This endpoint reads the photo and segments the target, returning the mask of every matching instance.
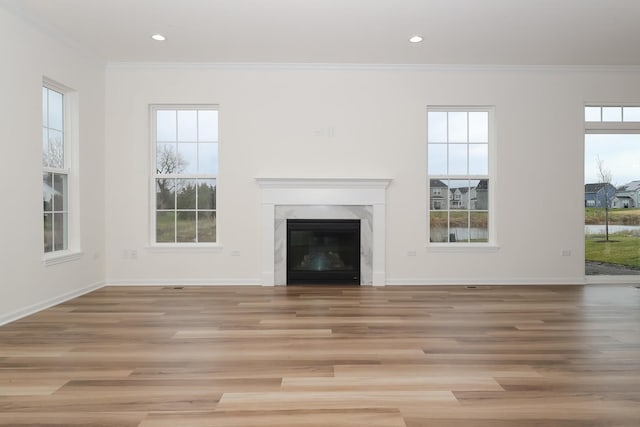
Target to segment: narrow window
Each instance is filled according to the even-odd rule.
[[[152,216],[154,243],[215,243],[217,239],[216,195],[218,166],[218,112],[216,106],[151,106],[153,137],[153,171],[154,211]]]
[[[65,124],[66,98],[62,91],[45,83],[42,88],[42,159],[44,250],[45,254],[69,249],[69,184],[71,172],[68,149],[68,139]]]
[[[433,243],[487,243],[491,241],[489,190],[490,186],[490,154],[492,142],[492,108],[471,108],[435,107],[428,109],[428,171],[429,203],[428,209],[429,223],[429,241]]]

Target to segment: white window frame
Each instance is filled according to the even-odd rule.
[[[427,162],[427,199],[426,210],[427,214],[426,248],[431,251],[454,252],[481,251],[495,251],[499,250],[497,227],[496,197],[497,169],[497,155],[496,118],[495,106],[469,106],[431,105],[427,107],[427,138],[426,145],[428,154],[428,125],[428,112],[488,112],[488,173],[484,175],[447,175],[446,179],[457,180],[473,180],[488,179],[489,183],[488,206],[488,242],[430,242],[430,236],[431,190],[430,181],[444,179],[443,175],[430,175]],[[450,201],[453,196],[449,195]]]
[[[78,93],[74,90],[44,76],[41,87],[63,94],[63,132],[64,168],[42,167],[42,173],[50,172],[67,175],[67,237],[67,248],[62,250],[53,250],[46,253],[42,247],[42,258],[45,265],[53,265],[78,259],[82,254],[80,246],[79,199],[79,160],[78,156],[79,132],[78,119],[79,115],[78,100]],[[44,235],[42,241],[44,242]]]
[[[640,107],[640,102],[630,103],[625,102],[621,103],[605,102],[586,102],[583,107],[582,112],[582,121],[584,128],[582,150],[583,148],[583,169],[584,169],[585,147],[585,140],[584,136],[588,134],[640,134],[640,121],[586,121],[586,107]],[[635,283],[637,276],[633,275],[611,276],[613,279],[606,279],[606,276],[596,275],[585,275],[586,283],[606,283],[613,282],[617,283],[627,281],[630,276]],[[584,183],[581,187],[582,194],[584,195]],[[584,224],[584,208],[583,210],[582,224]],[[594,208],[597,200],[593,200]],[[584,255],[584,246],[583,249],[583,257]],[[583,177],[585,171],[583,170]]]
[[[620,134],[631,133],[635,134],[640,133],[640,121],[601,121],[586,121],[586,108],[593,107],[599,108],[614,107],[640,107],[640,103],[615,103],[591,102],[589,103],[585,103],[583,110],[583,125],[584,123],[585,134]]]
[[[207,251],[212,250],[217,251],[222,250],[220,226],[220,219],[217,192],[219,185],[219,170],[217,175],[209,174],[156,174],[157,129],[156,122],[157,112],[164,110],[213,110],[218,112],[218,118],[220,110],[219,105],[215,104],[151,104],[149,106],[150,164],[149,210],[149,249],[153,251],[166,251],[183,250]],[[160,177],[171,178],[198,179],[216,179],[216,242],[156,242],[156,179]],[[218,155],[219,157],[220,139],[218,135]],[[220,163],[218,160],[218,168]]]

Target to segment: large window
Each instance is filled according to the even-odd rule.
[[[490,243],[490,205],[489,201],[490,175],[490,147],[492,143],[492,108],[471,108],[435,107],[428,109],[428,163],[429,209],[429,241],[433,243]]]
[[[597,281],[602,281],[604,276],[632,276],[637,277],[640,273],[640,105],[593,104],[585,106],[584,187],[585,225],[585,275],[597,277]]]
[[[65,124],[65,96],[61,89],[54,88],[52,84],[45,83],[42,88],[42,163],[43,199],[44,250],[45,254],[69,249],[69,177],[71,172],[68,145]]]
[[[218,172],[218,112],[216,106],[152,106],[151,111],[153,135],[153,160],[155,173],[153,177],[154,209],[152,217],[154,241],[158,243],[213,243],[217,242],[216,193],[216,180]]]

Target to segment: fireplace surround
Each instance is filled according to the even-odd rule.
[[[261,208],[262,226],[261,285],[286,285],[286,220],[290,218],[325,219],[359,219],[361,223],[361,271],[360,284],[367,285],[382,286],[386,284],[385,258],[386,230],[386,189],[390,183],[390,179],[376,179],[348,178],[344,179],[324,178],[255,178],[261,189]]]

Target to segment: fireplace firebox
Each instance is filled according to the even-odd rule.
[[[287,219],[287,284],[360,284],[360,220],[334,219]]]

